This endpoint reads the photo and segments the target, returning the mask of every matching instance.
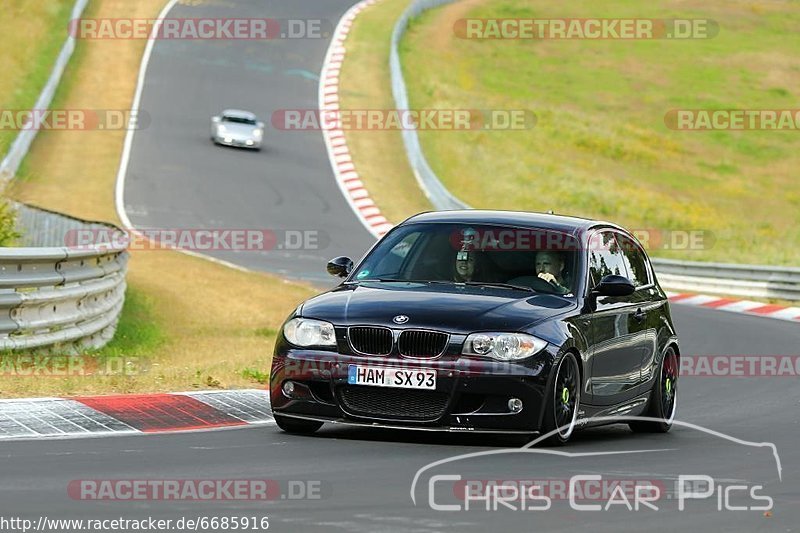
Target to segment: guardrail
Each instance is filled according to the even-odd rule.
[[[660,283],[672,289],[691,292],[703,292],[715,294],[800,301],[800,268],[792,267],[782,267],[693,262],[654,258],[652,260]]]
[[[38,132],[36,128],[21,130],[11,145],[9,151],[0,163],[0,186],[14,177],[22,161],[27,154],[32,143]],[[49,108],[66,66],[75,49],[75,38],[69,34],[57,58],[48,80],[37,100],[34,109],[42,110]],[[71,15],[71,21],[80,18],[89,0],[76,0]]]
[[[705,292],[715,294],[800,301],[800,268],[694,262],[653,258],[653,262],[660,284],[671,289],[693,292]],[[423,153],[416,129],[404,129],[402,133],[408,160],[420,186],[436,210],[446,210],[470,208],[468,204],[455,197],[444,185],[429,165]],[[451,3],[456,0],[418,0],[411,3],[395,24],[392,36],[390,54],[390,67],[392,88],[396,109],[410,109],[407,89],[403,76],[399,53],[399,43],[407,29],[410,20],[426,10]]]
[[[448,210],[469,208],[466,204],[454,196],[443,184],[427,162],[422,150],[416,129],[410,128],[403,128],[402,136],[410,164],[416,178],[421,188],[433,206],[438,210]],[[406,85],[403,77],[399,54],[399,43],[407,28],[410,19],[429,9],[453,2],[455,0],[419,0],[411,4],[404,12],[393,28],[390,51],[390,69],[393,94],[397,110],[410,109]]]
[[[111,225],[85,221],[18,203],[18,225],[24,232],[21,243],[28,246],[19,248],[0,248],[0,350],[54,350],[60,353],[69,353],[85,348],[100,348],[112,338],[123,306],[126,286],[125,279],[128,257],[123,244],[81,247],[68,246],[67,236],[71,230],[84,229],[122,230]]]

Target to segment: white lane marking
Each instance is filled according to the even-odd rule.
[[[131,127],[126,133],[123,149],[117,176],[115,191],[115,202],[118,215],[126,229],[134,229],[132,224],[125,210],[124,201],[124,190],[127,170],[136,129]],[[151,38],[147,41],[140,66],[135,94],[131,109],[131,113],[138,113],[141,101],[147,70],[152,52],[157,39]],[[169,0],[158,16],[152,29],[151,36],[155,36],[159,30],[163,20],[179,0]]]
[[[127,130],[117,175],[115,187],[115,205],[118,216],[124,228],[135,233],[142,238],[150,239],[141,234],[132,223],[126,210],[124,202],[125,185],[132,147],[136,129],[132,128]],[[140,106],[149,62],[157,39],[151,37],[146,44],[139,70],[136,89],[131,109],[131,113],[138,113]],[[255,273],[255,271],[239,265],[207,255],[175,247],[175,251],[205,260],[246,273]],[[156,34],[159,30],[163,20],[169,12],[180,0],[169,0],[158,16],[151,32],[151,36]],[[146,209],[139,208],[141,211],[132,211],[137,214],[142,212],[147,213]]]

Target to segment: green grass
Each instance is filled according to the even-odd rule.
[[[135,355],[139,357],[151,358],[166,341],[166,335],[154,314],[152,296],[145,293],[134,287],[129,286],[126,291],[125,301],[114,338],[97,353],[106,356],[124,356]]]
[[[435,172],[456,195],[475,207],[545,211],[609,219],[632,229],[701,230],[715,234],[714,245],[708,249],[684,251],[651,250],[652,255],[690,259],[796,265],[800,260],[800,131],[685,132],[668,129],[663,120],[668,110],[683,108],[737,108],[760,109],[796,108],[800,91],[800,12],[784,2],[671,1],[645,5],[616,0],[599,3],[583,0],[558,4],[528,0],[488,0],[463,8],[457,4],[427,12],[413,22],[400,47],[412,108],[532,109],[539,117],[535,128],[519,131],[421,132],[421,144]],[[452,35],[453,21],[467,17],[579,18],[584,17],[711,18],[720,23],[720,35],[704,40],[600,41],[464,40]]]
[[[0,110],[19,110],[32,108],[51,73],[52,67],[67,37],[67,29],[74,0],[51,0],[36,2],[28,0],[4,0],[0,18],[0,27],[3,37],[3,52],[0,56],[0,67],[3,73],[3,80],[0,80]],[[13,130],[0,130],[0,158],[4,157],[18,132]]]

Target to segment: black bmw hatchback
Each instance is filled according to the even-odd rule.
[[[632,234],[613,224],[577,218],[531,213],[470,210],[426,213],[412,217],[388,232],[357,265],[343,256],[328,262],[328,272],[345,279],[337,287],[303,303],[288,317],[277,338],[270,381],[272,411],[279,427],[288,432],[311,433],[327,422],[424,430],[511,433],[544,436],[549,444],[564,444],[580,426],[627,422],[634,431],[668,432],[675,414],[679,349],[666,295],[658,283],[646,253]]]

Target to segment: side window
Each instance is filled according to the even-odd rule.
[[[612,232],[600,232],[593,235],[589,242],[588,258],[590,277],[590,286],[595,287],[603,277],[609,275],[615,275],[628,276],[622,252]]]
[[[418,232],[412,232],[404,237],[401,241],[394,245],[388,254],[386,254],[376,266],[375,271],[371,274],[375,277],[386,277],[399,274],[406,258],[422,233]]]
[[[617,234],[616,237],[623,254],[625,264],[632,282],[637,287],[648,285],[651,283],[645,254],[636,242],[628,236],[621,234]]]

